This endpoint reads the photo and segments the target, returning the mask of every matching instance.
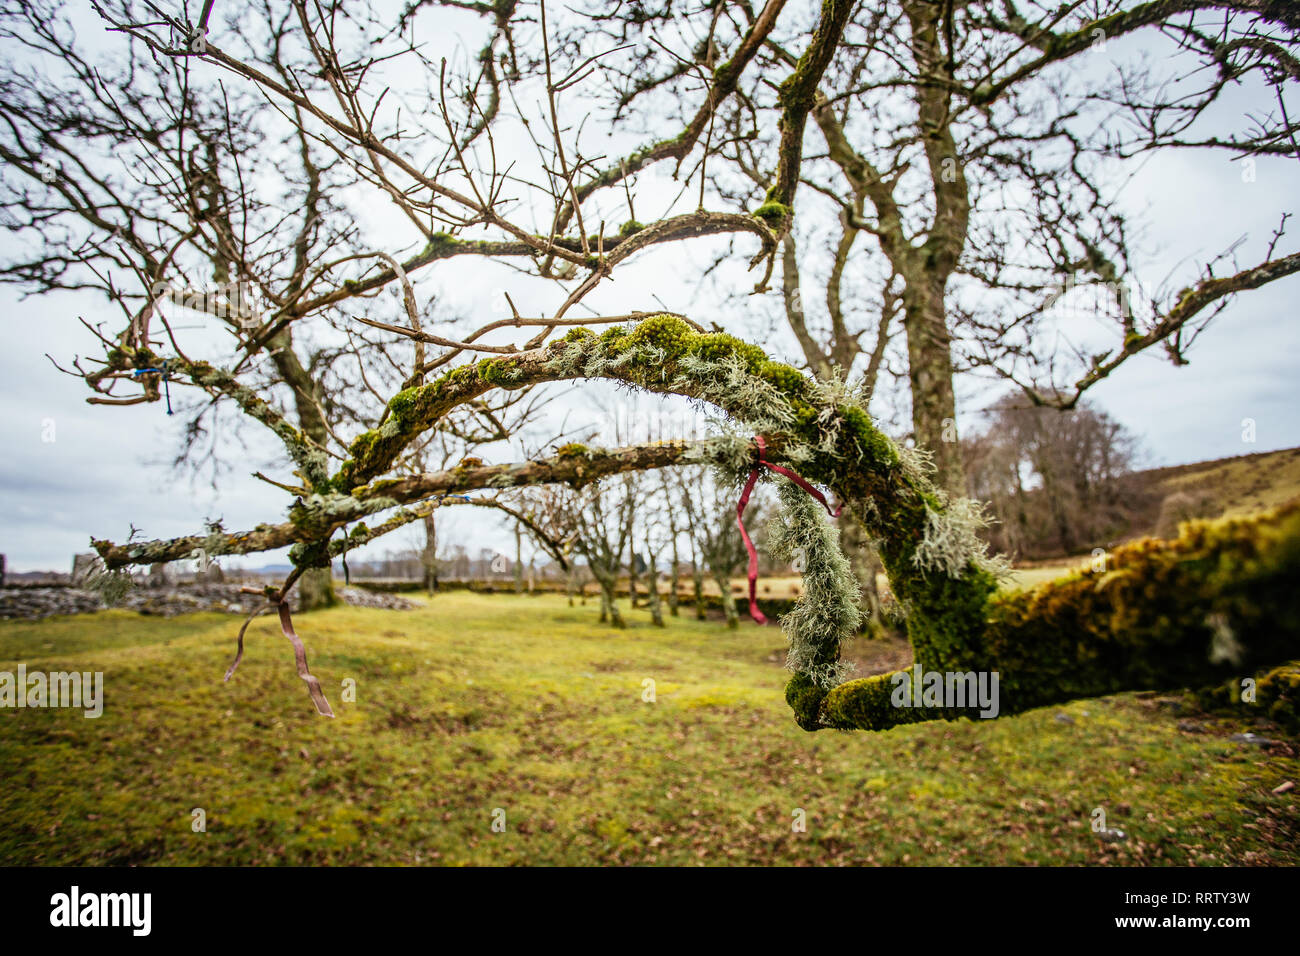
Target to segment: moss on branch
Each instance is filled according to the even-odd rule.
[[[927,671],[998,671],[1001,715],[1076,699],[1141,689],[1178,689],[1230,684],[1240,688],[1240,679],[1300,656],[1300,607],[1294,583],[1300,579],[1300,501],[1288,506],[1257,518],[1188,523],[1175,541],[1145,539],[1115,550],[1107,558],[1104,570],[1086,570],[1029,591],[986,597],[983,626],[973,635],[944,635],[941,628],[925,629],[953,639],[914,645],[917,661]],[[914,709],[891,706],[892,675],[881,675],[836,686],[820,701],[817,716],[822,727],[880,730],[927,716]],[[1266,700],[1285,720],[1296,701],[1286,667],[1268,674]],[[978,589],[966,588],[961,597],[973,599]],[[957,712],[940,711],[932,716],[957,717]]]
[[[812,482],[827,486],[877,543],[893,592],[907,612],[907,628],[917,661],[926,671],[1000,673],[1000,714],[1127,689],[1207,684],[1300,657],[1300,620],[1293,583],[1300,578],[1300,503],[1262,520],[1190,525],[1174,543],[1142,542],[1114,551],[1105,573],[1086,572],[1028,593],[998,594],[999,565],[988,557],[978,535],[980,509],[965,500],[951,500],[930,482],[924,454],[901,448],[877,428],[857,398],[840,383],[820,382],[768,357],[761,348],[724,333],[701,333],[674,315],[656,315],[599,334],[579,326],[545,347],[470,363],[392,396],[383,424],[354,438],[348,459],[333,477],[322,476],[323,459],[265,403],[208,366],[189,369],[198,383],[225,391],[283,436],[313,485],[313,494],[296,500],[288,523],[216,542],[193,539],[116,546],[95,542],[108,567],[170,559],[186,541],[200,542],[212,553],[261,550],[292,543],[291,557],[298,568],[327,566],[335,530],[370,514],[453,491],[565,481],[576,484],[623,471],[704,460],[740,477],[756,464],[751,435],[764,435],[770,453]],[[606,450],[565,444],[549,459],[510,466],[466,461],[451,472],[382,480],[404,448],[454,408],[492,389],[516,389],[546,382],[598,378],[711,403],[731,417],[733,432],[713,441]],[[787,698],[803,728],[883,729],[900,723],[959,716],[941,706],[897,707],[892,703],[893,674],[840,683],[839,643],[857,630],[856,584],[838,548],[837,534],[804,491],[782,481],[783,524],[776,538],[805,551],[806,585],[800,601],[782,622],[791,640]],[[355,538],[369,540],[423,513],[419,508],[400,511]],[[1278,699],[1294,697],[1286,674],[1269,678]]]

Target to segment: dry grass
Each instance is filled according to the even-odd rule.
[[[1213,517],[1245,515],[1271,509],[1300,495],[1300,447],[1277,451],[1156,470],[1145,473],[1165,495],[1174,492],[1209,492],[1219,509]]]

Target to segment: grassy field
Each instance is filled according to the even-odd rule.
[[[1278,506],[1300,495],[1300,447],[1282,450],[1151,470],[1140,474],[1163,495],[1178,491],[1208,494],[1216,504],[1209,517],[1249,515]]]
[[[0,864],[758,864],[1295,864],[1300,861],[1300,814],[1295,793],[1272,795],[1272,787],[1300,776],[1295,740],[1264,748],[1229,741],[1249,720],[1204,721],[1202,733],[1180,729],[1172,698],[1126,696],[1080,702],[999,721],[925,724],[877,735],[800,732],[781,698],[783,641],[776,628],[728,630],[682,617],[657,630],[639,609],[625,632],[599,626],[594,605],[569,609],[560,597],[442,595],[415,612],[340,608],[295,619],[338,718],[318,718],[293,668],[291,649],[267,617],[251,626],[244,663],[230,683],[222,684],[239,621],[229,616],[201,615],[165,620],[120,612],[0,625],[0,669],[103,671],[106,707],[98,720],[67,710],[0,709]],[[1129,840],[1107,845],[1089,827],[1099,806]],[[343,680],[356,681],[356,703],[342,702]],[[195,808],[206,814],[206,833],[191,828]],[[655,681],[655,702],[643,701],[645,679]],[[503,811],[504,832],[493,832],[494,811]],[[792,827],[798,809],[806,816],[806,832]]]

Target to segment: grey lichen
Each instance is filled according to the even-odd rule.
[[[1010,570],[1004,557],[988,555],[986,542],[981,539],[979,533],[990,521],[983,504],[973,499],[963,497],[947,500],[943,512],[927,507],[924,533],[912,556],[913,564],[922,571],[941,571],[950,578],[961,579],[971,565],[988,571],[998,577],[1004,577]]]
[[[297,498],[289,510],[290,521],[305,531],[325,529],[341,526],[379,512],[398,507],[399,502],[387,496],[375,495],[360,500],[352,496],[335,493],[324,494],[314,493],[308,496]]]
[[[910,477],[919,482],[929,483],[936,470],[933,453],[929,450],[914,446],[895,444],[903,471]]]
[[[130,573],[124,569],[108,570],[101,559],[96,559],[83,577],[83,587],[99,595],[106,605],[110,607],[118,606],[134,584]]]
[[[1212,633],[1212,637],[1208,655],[1209,663],[1216,664],[1225,663],[1234,666],[1239,665],[1244,655],[1244,649],[1239,641],[1227,615],[1217,611],[1207,615],[1205,623]]]
[[[780,624],[789,641],[787,669],[804,675],[826,691],[844,681],[852,672],[853,666],[839,660],[840,645],[858,633],[861,624],[860,589],[848,561],[839,547],[839,529],[828,521],[819,504],[801,488],[783,478],[777,480],[781,512],[771,528],[770,549],[774,557],[803,559],[803,592],[793,609],[781,618]]]

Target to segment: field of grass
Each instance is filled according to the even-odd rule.
[[[103,671],[106,707],[97,720],[66,709],[0,709],[0,864],[1098,864],[1296,864],[1300,859],[1297,793],[1271,794],[1282,780],[1300,780],[1296,740],[1261,748],[1229,741],[1250,719],[1203,721],[1203,732],[1180,729],[1172,698],[1125,695],[1000,720],[919,725],[877,735],[801,732],[783,702],[783,640],[776,628],[729,630],[683,617],[658,630],[639,609],[624,632],[601,627],[594,604],[569,609],[561,597],[486,596],[454,591],[409,612],[343,608],[296,617],[312,665],[339,717],[317,717],[273,619],[261,618],[250,629],[244,663],[229,684],[220,680],[233,654],[237,619],[213,614],[163,620],[119,612],[0,625],[0,669]],[[1089,827],[1096,807],[1129,838],[1106,844]],[[356,703],[343,702],[340,687],[355,680]],[[191,827],[195,809],[205,811],[206,832]],[[644,701],[647,679],[654,680],[655,702]],[[802,810],[806,831],[791,826]]]
[[[1280,505],[1300,495],[1300,447],[1152,470],[1141,473],[1159,492],[1161,496],[1177,491],[1208,493],[1216,505],[1212,512],[1205,517],[1236,517],[1260,512]]]

